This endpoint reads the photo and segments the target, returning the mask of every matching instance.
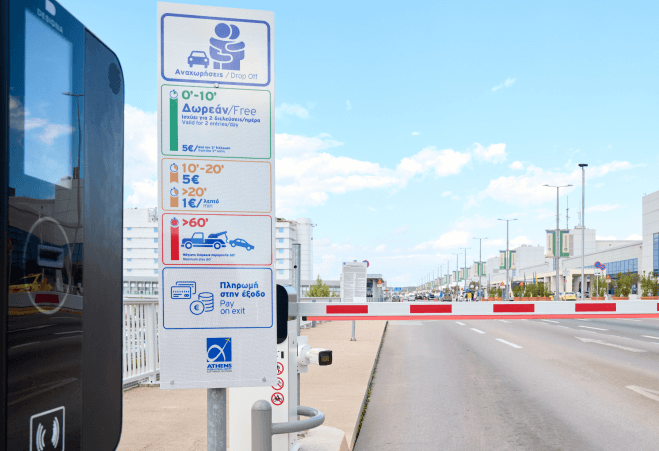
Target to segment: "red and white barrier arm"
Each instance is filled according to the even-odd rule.
[[[510,302],[475,302],[441,303],[432,302],[396,303],[337,303],[303,302],[297,304],[298,315],[310,321],[317,320],[425,320],[488,319],[537,319],[568,318],[659,318],[659,302],[650,300],[624,300],[620,301],[588,301],[582,302],[566,301]]]

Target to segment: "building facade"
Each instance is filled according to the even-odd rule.
[[[158,295],[158,261],[159,255],[158,251],[159,229],[157,208],[135,208],[124,210],[123,231],[123,295]]]
[[[288,220],[281,218],[277,219],[275,234],[275,271],[277,280],[292,280],[293,260],[293,244],[301,244],[301,280],[313,280],[313,224],[309,218],[299,218],[295,220]]]

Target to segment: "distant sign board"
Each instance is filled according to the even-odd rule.
[[[160,207],[159,272],[161,280],[160,343],[161,389],[262,386],[267,387],[276,385],[276,310],[273,266],[274,220],[274,47],[274,16],[272,12],[164,3],[158,3],[158,203]]]
[[[392,291],[395,292],[402,292],[402,287],[396,287],[392,288]]]
[[[343,302],[366,302],[367,298],[366,291],[367,293],[367,264],[364,262],[344,262],[342,269],[341,286],[341,298]]]

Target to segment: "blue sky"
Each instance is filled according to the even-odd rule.
[[[624,239],[641,235],[641,196],[659,189],[656,177],[659,160],[659,38],[655,30],[659,19],[659,3],[653,1],[541,2],[504,1],[400,2],[298,2],[226,1],[221,6],[275,11],[277,214],[284,217],[311,217],[315,225],[314,274],[337,280],[341,261],[369,259],[372,272],[382,272],[392,285],[409,285],[450,259],[453,271],[458,248],[468,246],[467,263],[478,257],[478,236],[490,238],[483,243],[483,260],[505,247],[505,225],[496,218],[519,218],[510,228],[511,241],[516,244],[544,244],[544,229],[555,227],[555,191],[540,185],[574,183],[569,195],[571,228],[576,224],[582,189],[577,163],[587,163],[586,226],[596,228],[598,236]],[[118,54],[126,80],[126,206],[153,206],[156,200],[156,2],[142,0],[103,2],[69,0],[62,3]],[[565,227],[565,195],[561,196],[561,227]],[[218,6],[218,2],[197,0],[191,3]]]

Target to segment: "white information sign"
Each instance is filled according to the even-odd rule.
[[[367,262],[344,262],[342,269],[341,288],[341,298],[342,302],[367,302],[366,288],[367,280]]]
[[[274,16],[272,12],[177,4],[159,2],[157,11],[158,29],[158,204],[161,208],[159,235],[161,389],[275,386],[277,382],[276,337],[276,294],[273,269],[274,224]]]

